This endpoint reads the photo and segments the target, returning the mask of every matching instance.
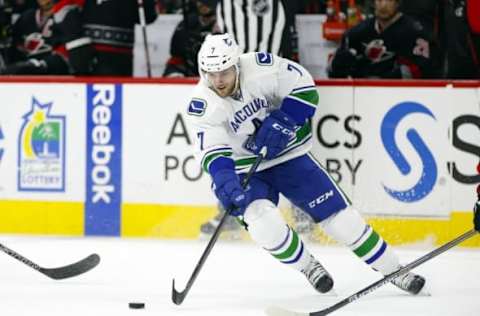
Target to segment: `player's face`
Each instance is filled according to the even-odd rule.
[[[236,80],[236,70],[235,65],[225,70],[218,72],[207,72],[206,76],[209,82],[212,86],[216,93],[221,97],[225,97],[229,96],[234,92]]]
[[[379,19],[385,21],[387,21],[394,17],[398,10],[398,4],[399,6],[398,0],[375,0],[375,16]]]

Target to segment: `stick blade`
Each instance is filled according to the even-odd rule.
[[[279,307],[273,306],[271,306],[267,308],[265,312],[267,316],[308,316],[311,314],[307,313],[296,312],[290,311]]]
[[[39,271],[45,275],[53,279],[57,280],[69,278],[74,277],[89,271],[98,265],[100,261],[100,256],[97,254],[92,254],[79,261],[69,265],[61,267],[55,268],[40,268]]]
[[[181,292],[178,292],[175,288],[175,279],[173,279],[172,282],[172,299],[173,303],[177,305],[181,305],[184,300],[186,295],[185,290]]]

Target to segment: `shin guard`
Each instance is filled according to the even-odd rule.
[[[266,250],[273,256],[283,263],[291,266],[300,271],[307,265],[310,259],[310,255],[299,235],[287,225],[285,221],[282,217],[279,210],[271,201],[264,199],[253,201],[247,208],[244,215],[244,221],[248,226],[248,230],[252,239]]]
[[[375,270],[380,272],[385,275],[395,271],[400,267],[399,259],[379,234],[373,230],[360,215],[357,210],[350,206],[324,220],[320,224],[326,233],[337,241],[347,246],[361,259]]]

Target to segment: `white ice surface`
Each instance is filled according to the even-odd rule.
[[[61,281],[52,280],[5,254],[0,253],[0,316],[144,316],[151,315],[162,316],[179,315],[232,316],[263,315],[266,307],[273,305],[301,312],[314,311],[325,308],[379,279],[380,275],[370,270],[346,249],[342,247],[324,247],[310,244],[310,249],[334,276],[336,294],[318,295],[300,273],[279,263],[251,242],[218,242],[215,246],[192,289],[181,306],[174,305],[170,300],[172,277],[176,279],[177,289],[181,291],[206,245],[206,241],[183,241],[106,238],[47,238],[0,236],[0,242],[40,265],[46,267],[55,267],[74,262],[96,251],[103,260],[95,269],[81,276]],[[431,296],[409,296],[389,284],[339,310],[331,315],[358,316],[476,316],[480,315],[480,250],[455,248],[424,264],[415,270],[427,277],[427,286]],[[410,262],[433,249],[422,245],[421,249],[396,248],[403,262]],[[134,301],[144,302],[147,307],[142,310],[130,310],[127,303]]]

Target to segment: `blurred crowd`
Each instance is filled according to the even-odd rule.
[[[480,1],[476,0],[217,0],[0,0],[0,73],[7,75],[23,74],[36,75],[48,74],[63,75],[132,76],[133,69],[134,26],[139,23],[144,31],[146,25],[153,22],[159,14],[181,14],[183,18],[172,34],[170,43],[156,43],[168,46],[170,55],[163,76],[198,76],[196,56],[201,43],[207,34],[228,32],[233,34],[243,51],[268,51],[299,62],[296,17],[300,14],[321,14],[325,16],[322,28],[324,40],[336,43],[339,47],[328,59],[328,76],[332,78],[421,78],[480,79]]]

